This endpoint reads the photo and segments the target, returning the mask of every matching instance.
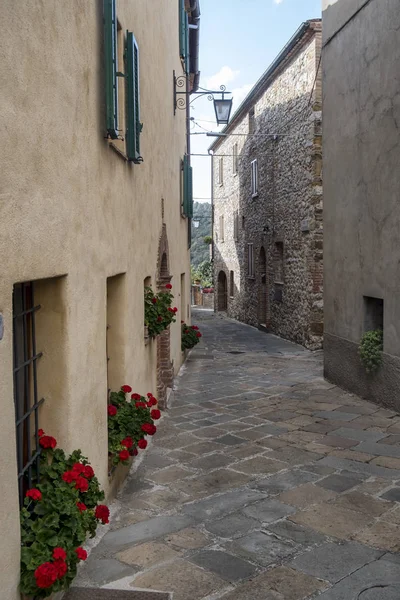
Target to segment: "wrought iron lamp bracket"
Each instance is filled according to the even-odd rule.
[[[226,85],[221,85],[219,90],[209,90],[199,87],[198,91],[192,92],[185,89],[189,79],[184,75],[176,76],[175,72],[174,70],[173,75],[174,105],[174,116],[177,109],[184,110],[200,97],[207,96],[208,101],[214,101],[215,97],[213,96],[216,94],[222,95],[223,100],[225,94],[231,94],[231,92],[226,92]],[[188,97],[193,96],[195,97],[188,101]]]

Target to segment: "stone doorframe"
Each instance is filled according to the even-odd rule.
[[[170,329],[169,327],[157,337],[157,396],[160,409],[166,409],[168,388],[172,389],[174,374],[173,362],[170,356]],[[166,291],[166,285],[171,282],[172,276],[170,275],[169,260],[169,250],[167,232],[165,223],[163,224],[158,247],[157,272],[157,285],[158,291]]]

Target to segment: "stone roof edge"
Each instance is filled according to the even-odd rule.
[[[257,97],[261,95],[279,73],[283,63],[298,53],[306,42],[314,35],[322,30],[322,19],[312,19],[302,23],[302,24],[272,63],[259,79],[234,113],[228,125],[225,126],[220,133],[228,133],[236,126],[237,122],[251,107],[254,103]],[[211,151],[218,147],[226,138],[219,137],[209,146],[208,150]]]

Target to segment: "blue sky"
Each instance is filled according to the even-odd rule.
[[[201,17],[200,42],[200,62],[201,80],[200,85],[207,88],[218,89],[220,84],[225,84],[228,90],[233,92],[235,110],[257,80],[267,68],[304,20],[321,17],[321,0],[200,0]],[[192,156],[192,162],[194,173],[194,198],[209,198],[211,190],[209,158]],[[217,131],[212,103],[202,97],[193,103],[191,114],[202,127],[208,130]],[[191,153],[207,153],[207,149],[214,139],[203,135],[193,135],[191,139]],[[193,124],[193,132],[202,132],[201,128]]]

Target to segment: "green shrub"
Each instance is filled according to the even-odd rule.
[[[182,322],[181,331],[181,347],[182,351],[193,348],[200,340],[202,336],[199,330],[198,326],[192,325],[194,326],[188,326],[186,323]]]
[[[172,301],[174,297],[170,291],[173,285],[167,283],[165,292],[154,293],[151,287],[146,287],[144,295],[145,324],[148,328],[149,337],[155,337],[163,332],[171,323],[176,321],[175,316],[178,310],[176,307],[172,307]]]
[[[359,350],[360,359],[368,374],[374,372],[380,368],[382,362],[383,340],[383,331],[379,329],[377,330],[369,331],[364,334],[361,339]]]

